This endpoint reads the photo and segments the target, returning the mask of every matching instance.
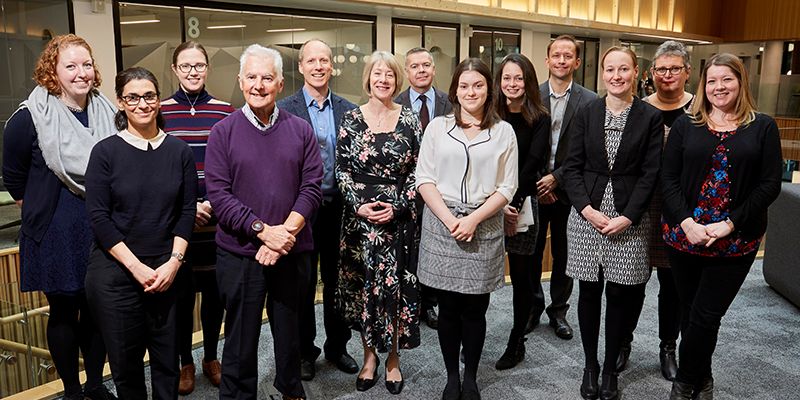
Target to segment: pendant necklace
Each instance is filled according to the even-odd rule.
[[[199,92],[193,103],[189,98],[189,93],[181,86],[187,98],[187,100],[190,104],[190,115],[193,116],[197,113],[194,106],[197,102],[199,100],[200,94]]]

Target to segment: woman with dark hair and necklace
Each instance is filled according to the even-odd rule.
[[[533,303],[534,288],[539,287],[541,275],[534,276],[533,255],[536,246],[538,227],[536,185],[548,157],[551,120],[547,110],[542,104],[536,72],[530,60],[523,55],[514,53],[505,57],[499,67],[495,79],[494,90],[497,95],[495,105],[498,115],[513,127],[519,148],[518,154],[519,188],[511,201],[504,209],[505,248],[508,254],[509,269],[513,291],[513,326],[510,333],[506,350],[495,365],[496,369],[501,370],[512,368],[524,359],[525,351],[525,328]],[[519,230],[520,214],[524,210],[532,214],[526,220],[532,222]]]
[[[47,341],[54,364],[64,386],[64,399],[97,400],[114,398],[102,383],[106,351],[103,341],[90,312],[84,285],[92,236],[86,211],[84,177],[91,150],[98,141],[115,133],[114,118],[115,109],[111,102],[96,89],[102,82],[89,43],[74,34],[55,36],[45,47],[36,65],[33,78],[38,85],[7,122],[4,133],[3,150],[3,179],[6,188],[22,210],[22,224],[19,236],[20,258],[20,288],[22,292],[43,291],[50,306],[47,328]],[[82,354],[87,380],[82,390],[79,378],[79,354]]]
[[[178,45],[173,54],[172,70],[179,81],[179,88],[172,96],[161,101],[161,111],[165,121],[164,132],[183,140],[190,145],[195,159],[198,178],[195,226],[186,254],[187,264],[176,278],[179,292],[177,313],[178,347],[181,364],[181,373],[178,393],[185,396],[195,389],[195,368],[192,353],[193,315],[196,291],[202,292],[202,302],[200,308],[204,355],[202,362],[202,371],[214,386],[219,386],[221,379],[221,366],[217,356],[218,339],[224,311],[219,296],[215,274],[216,254],[215,232],[216,222],[211,205],[206,195],[204,173],[206,145],[212,126],[234,111],[230,104],[212,97],[206,90],[206,83],[209,66],[207,52],[200,43],[188,41]]]

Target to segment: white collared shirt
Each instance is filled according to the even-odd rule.
[[[505,121],[501,121],[490,128],[482,131],[472,140],[468,139],[461,128],[455,125],[455,118],[451,116],[440,116],[432,120],[428,126],[420,148],[416,171],[416,188],[427,182],[435,184],[443,199],[462,203],[481,204],[495,192],[500,192],[510,203],[518,187],[518,151],[515,133],[511,125]]]
[[[573,81],[571,81],[565,92],[561,94],[556,94],[548,80],[549,95],[550,99],[551,131],[551,147],[550,158],[548,164],[549,171],[553,171],[555,162],[556,153],[562,129],[564,115],[570,97]]]
[[[155,137],[148,139],[133,135],[126,128],[125,130],[119,131],[118,134],[125,142],[138,149],[144,151],[148,151],[148,145],[152,151],[156,149],[162,144],[166,137],[166,133],[161,128]]]
[[[277,105],[273,108],[273,111],[268,122],[269,123],[265,125],[256,115],[246,102],[242,108],[242,109],[242,110],[246,118],[258,129],[263,132],[267,131],[270,128],[274,125],[278,118],[279,112]]]

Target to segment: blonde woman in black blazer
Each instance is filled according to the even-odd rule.
[[[647,212],[659,171],[663,132],[661,111],[633,96],[634,82],[638,72],[635,53],[627,48],[613,47],[604,53],[601,63],[608,95],[588,104],[577,113],[569,132],[571,142],[568,157],[565,162],[566,190],[573,206],[567,226],[568,248],[567,275],[579,280],[578,318],[585,356],[584,374],[580,392],[584,399],[618,399],[616,363],[622,339],[632,319],[639,316],[635,306],[643,295],[650,272],[648,254],[650,224]],[[602,373],[602,383],[598,389],[600,367],[597,354],[601,312],[601,302],[604,289],[606,294],[605,358]]]

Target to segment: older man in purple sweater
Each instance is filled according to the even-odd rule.
[[[283,90],[282,60],[279,52],[257,45],[250,45],[241,56],[239,82],[247,104],[213,126],[206,151],[206,183],[208,195],[219,221],[217,233],[217,278],[221,298],[226,310],[225,333],[220,399],[256,399],[258,392],[258,344],[265,298],[273,337],[276,372],[274,385],[283,395],[283,399],[305,399],[305,394],[300,379],[300,362],[297,313],[299,302],[306,288],[300,274],[308,267],[313,244],[310,225],[305,226],[321,202],[321,184],[323,169],[315,135],[307,122],[287,112],[281,112],[275,105],[276,96]]]

